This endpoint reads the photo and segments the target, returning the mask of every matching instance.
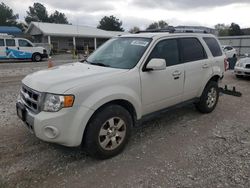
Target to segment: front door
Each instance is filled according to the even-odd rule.
[[[146,62],[146,64],[153,58],[161,58],[166,60],[166,66],[167,66],[165,70],[155,71],[141,72],[142,101],[143,115],[159,110],[163,109],[178,103],[182,100],[184,80],[184,69],[182,64],[180,64],[179,52],[178,47],[178,43],[176,39],[165,39],[158,42],[149,56]]]
[[[18,45],[17,50],[19,51],[18,55],[20,59],[31,59],[33,54],[32,51],[33,53],[33,48],[34,48],[32,44],[27,40],[23,39],[17,39],[18,41],[17,40]]]

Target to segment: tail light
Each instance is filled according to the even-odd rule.
[[[227,58],[225,58],[224,61],[224,69],[226,72],[229,68],[229,61],[228,63]]]

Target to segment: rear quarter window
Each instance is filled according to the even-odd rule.
[[[207,55],[202,45],[198,39],[196,38],[183,38],[179,39],[180,43],[181,53],[181,58],[183,63],[194,61],[203,60],[203,59],[207,59]]]
[[[203,37],[203,39],[207,45],[211,52],[214,57],[222,56],[222,53],[221,48],[216,39],[212,37]]]

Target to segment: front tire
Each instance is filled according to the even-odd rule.
[[[84,137],[83,144],[88,154],[93,157],[99,159],[105,159],[110,158],[120,153],[125,147],[130,135],[132,124],[132,120],[131,116],[127,110],[122,107],[118,105],[110,105],[105,107],[98,111],[90,121],[87,128],[86,133]]]
[[[39,62],[43,59],[42,58],[41,54],[37,53],[35,53],[34,55],[33,53],[32,60],[34,62]]]
[[[236,78],[240,79],[243,78],[243,75],[236,75],[235,74]]]
[[[214,81],[210,81],[206,86],[203,92],[199,102],[195,104],[196,107],[198,111],[200,111],[202,113],[208,113],[212,112],[215,108],[217,104],[219,97],[219,90],[218,83]]]

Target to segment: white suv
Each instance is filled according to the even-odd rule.
[[[40,71],[26,76],[22,81],[22,85],[16,106],[18,115],[35,135],[42,140],[72,147],[82,144],[90,155],[102,159],[111,157],[121,152],[128,140],[132,128],[144,118],[153,113],[181,103],[193,102],[199,111],[203,113],[208,113],[214,110],[219,99],[218,81],[223,78],[225,57],[217,40],[213,35],[205,34],[147,33],[136,34],[118,37],[109,40],[99,48],[83,62],[69,64]]]

